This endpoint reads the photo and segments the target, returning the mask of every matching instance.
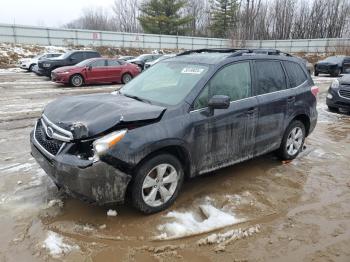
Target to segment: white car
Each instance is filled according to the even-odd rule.
[[[45,58],[52,58],[57,57],[63,54],[61,53],[42,53],[44,54],[40,54],[32,58],[26,58],[20,59],[19,64],[20,68],[23,69],[30,71],[32,71],[33,68],[36,64],[37,66],[38,61]]]

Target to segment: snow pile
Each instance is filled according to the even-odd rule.
[[[260,225],[255,225],[257,226],[249,227],[248,229],[242,230],[241,228],[232,230],[230,230],[224,233],[212,234],[207,237],[201,239],[196,243],[199,245],[209,245],[214,244],[227,243],[240,239],[248,237],[260,232]]]
[[[165,217],[169,218],[174,220],[159,226],[158,230],[163,232],[155,238],[160,240],[167,239],[174,239],[192,235],[200,234],[235,224],[240,223],[244,221],[243,219],[237,219],[234,214],[222,211],[212,205],[213,204],[208,203],[199,206],[201,212],[204,217],[204,219],[197,214],[191,211],[187,212],[179,212],[173,211],[168,213]]]
[[[74,250],[79,250],[79,246],[75,245],[70,245],[66,243],[63,242],[63,237],[62,237],[56,233],[49,230],[48,235],[43,244],[42,247],[47,249],[52,256],[55,257],[66,254]]]

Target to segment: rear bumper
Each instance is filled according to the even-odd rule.
[[[95,202],[100,205],[112,203],[119,203],[124,202],[125,195],[127,187],[131,179],[131,176],[126,174],[106,163],[100,161],[96,162],[86,160],[82,160],[75,156],[63,153],[59,153],[55,158],[49,158],[39,150],[32,132],[31,137],[31,153],[41,167],[48,175],[58,187],[62,188],[65,192],[74,197],[89,202]]]
[[[327,106],[333,107],[336,108],[340,108],[348,110],[350,110],[350,99],[342,97],[339,95],[338,91],[330,89],[328,90],[328,94],[331,94],[332,96],[331,100],[327,95],[326,102]]]

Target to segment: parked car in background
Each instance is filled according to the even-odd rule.
[[[94,51],[81,51],[77,50],[79,51],[70,51],[58,57],[49,59],[44,59],[39,61],[38,64],[39,69],[39,73],[46,76],[51,76],[51,72],[57,68],[65,66],[69,66],[74,65],[83,61],[87,59],[99,57],[101,57],[101,56],[98,52]]]
[[[45,108],[30,137],[32,155],[57,186],[67,191],[71,195],[103,205],[123,202],[128,191],[133,206],[144,213],[153,213],[166,209],[174,202],[181,189],[184,179],[197,176],[256,157],[276,150],[281,159],[290,160],[296,158],[303,148],[305,138],[313,132],[317,121],[316,98],[318,91],[302,60],[277,51],[274,55],[255,55],[254,50],[226,49],[203,49],[185,52],[175,57],[161,61],[124,86],[121,90],[108,94],[95,94],[79,96],[64,97],[50,103]]]
[[[335,112],[339,111],[340,108],[343,109],[350,111],[350,75],[344,75],[342,78],[334,80],[329,89],[328,92],[326,99],[326,103],[330,111]]]
[[[63,54],[61,53],[42,53],[44,54],[40,54],[32,58],[25,58],[20,60],[20,68],[24,69],[28,71],[32,71],[33,67],[38,64],[38,61],[44,59],[48,58],[48,59],[60,56]]]
[[[146,69],[154,65],[159,62],[168,58],[174,57],[177,55],[175,54],[166,54],[153,61],[147,62],[145,63],[144,68],[145,69]]]
[[[51,76],[52,81],[58,83],[69,84],[76,87],[82,86],[84,84],[111,83],[121,83],[125,84],[140,73],[140,69],[136,65],[128,63],[122,60],[117,59],[101,58],[91,58],[83,61],[73,66],[67,66],[58,68],[52,71]]]
[[[316,63],[315,66],[314,71],[314,75],[318,77],[319,73],[329,74],[334,77],[336,77],[343,73],[350,73],[350,57],[344,56],[330,56],[332,57],[328,57],[325,59]]]
[[[144,54],[139,56],[134,59],[127,61],[130,63],[132,63],[140,67],[141,70],[144,70],[145,63],[153,61],[157,59],[163,55],[161,54]]]
[[[125,61],[128,61],[137,58],[134,56],[120,56],[118,59]]]

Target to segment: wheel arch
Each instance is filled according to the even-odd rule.
[[[180,162],[181,163],[184,170],[184,174],[186,178],[191,176],[191,157],[189,152],[184,146],[177,144],[169,144],[156,149],[149,153],[139,161],[139,163],[135,166],[134,170],[137,170],[140,166],[151,158],[155,157],[156,155],[163,154],[169,154],[175,156]]]
[[[309,135],[310,127],[311,122],[309,116],[308,116],[305,114],[299,114],[295,116],[289,123],[289,124],[296,120],[297,120],[303,123],[305,127],[305,132],[306,132],[305,136],[307,137]]]

